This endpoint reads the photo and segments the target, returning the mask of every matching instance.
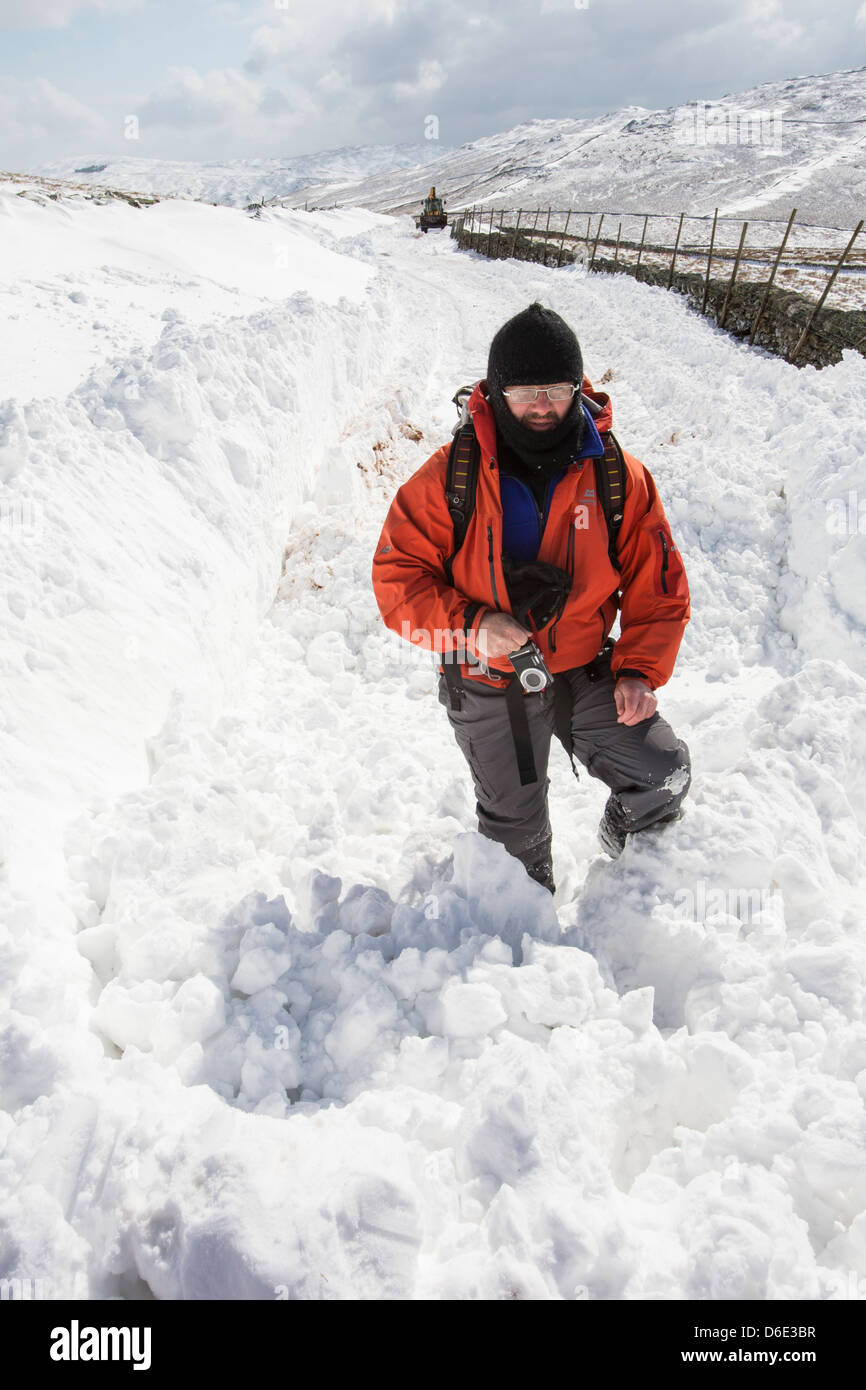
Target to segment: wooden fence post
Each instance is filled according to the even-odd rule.
[[[819,300],[813,309],[809,319],[788,361],[793,363],[801,350],[814,321],[822,307],[839,271],[843,264],[864,224],[861,219],[831,274]]]
[[[645,215],[641,239],[640,243],[635,271],[635,277],[640,266],[648,220],[648,215]]]
[[[567,234],[571,213],[571,208],[567,212],[566,223],[561,240],[557,260],[557,267],[561,266],[561,260],[563,252],[565,238]]]
[[[672,287],[676,257],[685,213],[681,213],[679,223],[675,244],[673,250],[668,280],[667,288],[670,289]]]
[[[490,217],[490,222],[487,239],[487,247],[485,253],[489,259],[491,252],[492,234],[493,230],[494,210],[491,208]]]
[[[500,213],[500,218],[497,230],[497,241],[496,246],[497,258],[499,258],[499,254],[501,250],[502,242],[502,232],[504,216],[504,209],[502,209]]]
[[[550,221],[551,209],[549,206],[547,213],[545,232],[542,254],[542,262],[546,267],[546,259]]]
[[[749,221],[745,221],[743,225],[737,252],[732,273],[727,290],[721,314],[719,320],[719,326],[723,329],[725,322],[730,300],[738,269],[742,253]]]
[[[708,257],[701,312],[703,314],[705,313],[709,286],[710,272],[718,214],[718,208],[715,208]]]
[[[516,221],[514,233],[510,250],[509,257],[513,257],[515,250],[519,229],[522,209],[519,209]]]
[[[594,266],[594,263],[602,226],[605,214],[601,213],[600,219],[597,230],[590,262],[589,269],[592,270]]]
[[[753,344],[759,323],[764,311],[782,254],[788,238],[797,211],[795,207],[791,213],[785,233],[774,262],[769,281],[767,283],[764,294],[755,319],[749,339],[749,345]]]
[[[617,270],[618,260],[618,253],[620,241],[622,223],[620,221],[618,225],[618,229],[616,242],[614,262],[614,270]]]

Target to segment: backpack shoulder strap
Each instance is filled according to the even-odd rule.
[[[618,534],[623,518],[625,495],[626,469],[620,445],[611,431],[606,431],[601,436],[605,449],[603,458],[596,458],[596,479],[600,502],[606,519],[609,540],[608,551],[612,566],[618,570],[617,547]]]
[[[454,528],[454,547],[451,554],[445,561],[446,578],[453,584],[452,562],[463,543],[475,506],[480,450],[471,417],[465,404],[471,388],[461,388],[454,399],[461,412],[461,418],[456,429],[450,451],[446,475],[445,488],[446,499]]]

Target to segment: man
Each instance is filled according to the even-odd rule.
[[[439,696],[474,779],[479,830],[522,860],[530,876],[554,892],[546,775],[551,735],[556,732],[570,752],[611,790],[598,831],[603,849],[616,858],[627,837],[676,818],[690,783],[689,750],[657,712],[656,690],[669,679],[690,612],[687,579],[652,478],[639,461],[624,451],[625,495],[614,540],[599,497],[606,460],[603,434],[611,429],[611,401],[585,378],[578,339],[560,316],[536,302],[503,325],[491,343],[486,380],[477,384],[467,405],[480,450],[474,507],[458,550],[446,482],[450,446],[443,446],[399,489],[387,516],[373,563],[373,588],[386,625],[442,656]],[[508,658],[533,639],[554,682],[526,694]],[[614,646],[608,637],[619,607],[620,635]]]

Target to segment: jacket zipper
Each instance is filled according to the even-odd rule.
[[[574,528],[573,522],[569,527],[569,532],[567,552],[567,570],[570,578],[573,584]],[[549,644],[552,652],[556,652],[556,631],[561,613],[556,619],[551,628],[549,634]]]
[[[661,582],[662,592],[666,594],[668,593],[666,574],[668,569],[668,548],[663,531],[658,532],[661,541],[663,558],[661,568]]]
[[[494,603],[497,609],[499,608],[499,603],[495,572],[493,534],[493,529],[490,523],[487,527],[488,545],[488,553],[490,576]]]

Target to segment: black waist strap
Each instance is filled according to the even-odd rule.
[[[538,781],[527,715],[525,710],[523,689],[515,673],[506,689],[506,706],[516,754],[521,785],[526,785]],[[451,660],[443,659],[442,670],[448,687],[450,707],[456,711],[462,709],[464,685],[459,665]]]
[[[516,754],[521,785],[526,785],[538,781],[528,721],[524,702],[525,696],[520,682],[516,674],[510,681],[506,690],[506,703]]]
[[[453,660],[447,659],[450,654],[446,654],[442,664],[442,668],[448,688],[450,704],[453,710],[461,710],[463,702],[463,681],[459,667]]]
[[[521,785],[528,785],[538,780],[528,720],[524,703],[525,694],[516,674],[509,682],[505,692],[506,704],[518,766]],[[555,673],[553,690],[555,734],[568,754],[574,771],[577,776],[573,751],[572,730],[572,690],[564,673]],[[442,669],[447,683],[451,708],[457,710],[462,709],[464,684],[459,666],[455,661],[443,660]],[[590,680],[597,680],[600,674],[599,664],[614,644],[608,638],[597,657],[582,668]]]
[[[572,724],[573,716],[573,693],[567,678],[563,673],[555,673],[553,689],[554,697],[554,726],[556,735],[569,757],[573,771],[578,775],[574,760]]]

